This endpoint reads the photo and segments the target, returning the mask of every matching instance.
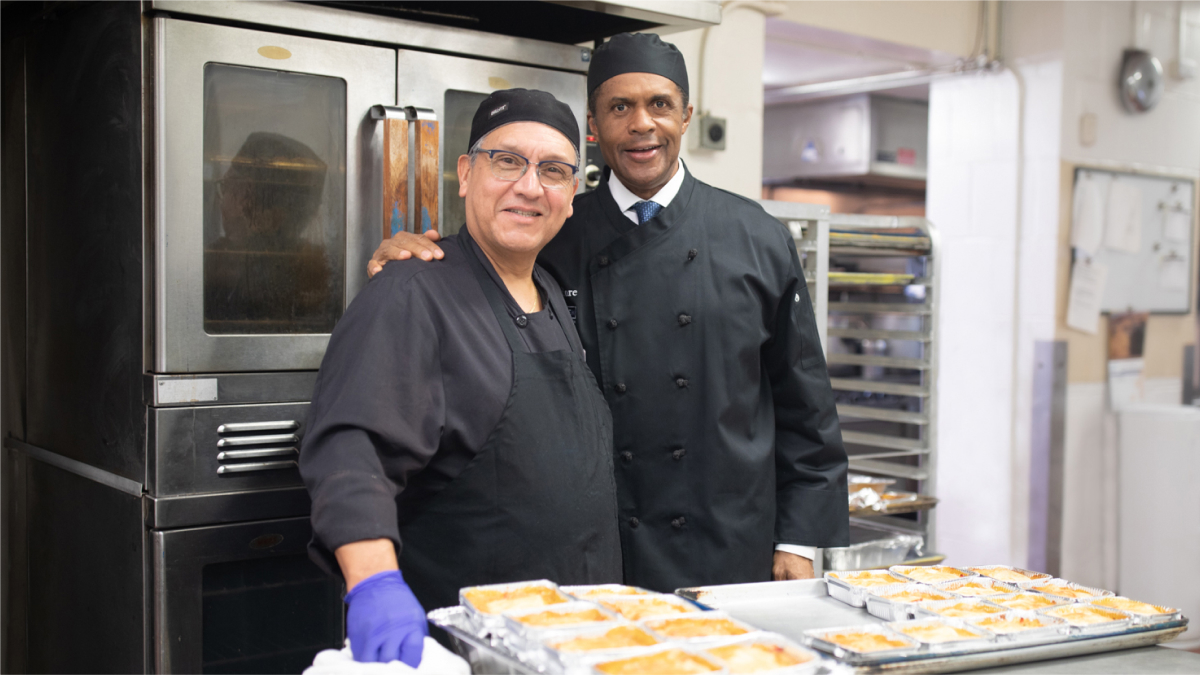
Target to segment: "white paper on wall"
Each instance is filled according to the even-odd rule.
[[[1069,327],[1092,334],[1096,333],[1101,310],[1101,303],[1108,270],[1105,264],[1079,256],[1073,265],[1069,293],[1066,322]]]
[[[1175,254],[1161,259],[1158,274],[1158,286],[1164,290],[1179,291],[1186,291],[1188,287],[1188,265],[1185,259]]]
[[[1108,378],[1110,401],[1110,405],[1113,410],[1121,410],[1130,406],[1144,401],[1144,358],[1132,358],[1130,359],[1116,359],[1108,361]]]
[[[1141,232],[1142,194],[1141,189],[1125,181],[1114,179],[1111,184],[1108,191],[1105,219],[1105,235],[1104,242],[1107,248],[1112,250],[1136,253],[1141,250]]]
[[[1104,210],[1103,191],[1097,181],[1089,174],[1080,175],[1075,187],[1073,203],[1073,216],[1071,236],[1071,245],[1085,253],[1089,257],[1095,254],[1101,245],[1104,231]]]
[[[1175,243],[1187,243],[1189,240],[1189,236],[1191,228],[1191,213],[1186,211],[1170,210],[1165,213],[1163,235],[1165,240]]]

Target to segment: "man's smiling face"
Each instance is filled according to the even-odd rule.
[[[536,167],[531,165],[521,178],[513,182],[496,179],[491,170],[491,161],[486,153],[480,153],[472,162],[468,154],[459,157],[460,196],[465,197],[468,230],[493,261],[498,256],[534,256],[556,235],[572,212],[572,201],[577,180],[560,189],[545,188],[540,184]],[[576,165],[576,152],[570,141],[554,128],[537,122],[516,122],[501,127],[489,133],[481,142],[482,149],[507,151],[519,154],[534,163],[553,160],[571,165]]]
[[[668,78],[650,73],[625,73],[608,79],[594,92],[595,106],[588,114],[589,130],[596,136],[606,162],[625,186],[642,198],[649,198],[671,179],[677,169],[681,140],[689,124],[692,106],[683,107],[683,96],[678,86]]]

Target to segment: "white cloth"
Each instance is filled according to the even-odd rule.
[[[633,206],[641,201],[652,201],[661,205],[664,209],[668,207],[680,190],[687,170],[682,160],[678,160],[678,169],[672,178],[656,193],[647,200],[643,199],[632,192],[618,179],[615,173],[611,173],[608,182],[609,189],[618,207],[626,217],[636,224],[638,223],[638,216]],[[815,559],[816,547],[787,544],[777,544],[775,550],[791,553],[805,558],[811,561]]]
[[[470,666],[465,660],[446,649],[432,638],[425,636],[422,659],[416,670],[397,660],[387,663],[361,663],[354,660],[348,641],[343,649],[339,650],[330,649],[319,652],[316,656],[312,665],[303,671],[303,675],[405,675],[413,673],[424,675],[471,675]]]
[[[611,174],[608,183],[609,189],[618,207],[626,217],[636,224],[638,223],[637,213],[633,210],[633,206],[640,201],[652,201],[660,205],[665,209],[676,196],[682,185],[686,172],[685,166],[679,161],[678,168],[673,177],[654,195],[647,200],[641,198],[633,193],[617,178],[615,173]]]

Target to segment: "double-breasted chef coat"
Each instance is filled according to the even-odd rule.
[[[751,200],[708,186],[688,174],[671,204],[648,222],[637,226],[620,212],[604,179],[599,189],[575,198],[573,216],[539,256],[539,263],[555,277],[575,318],[588,362],[613,413],[615,466],[625,582],[663,591],[686,586],[770,580],[775,543],[828,547],[848,545],[847,461],[815,320],[795,246],[787,229]]]
[[[541,268],[533,273],[547,309],[533,314],[523,313],[465,228],[444,242],[445,260],[430,264],[415,259],[387,265],[354,300],[333,334],[317,382],[300,459],[301,472],[313,499],[313,557],[330,572],[338,570],[332,551],[350,542],[383,538],[397,543],[400,569],[425,609],[457,604],[460,587],[543,578],[566,584],[609,583],[621,580],[609,411],[586,364],[559,287]]]

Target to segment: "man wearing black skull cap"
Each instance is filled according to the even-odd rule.
[[[571,212],[579,161],[577,121],[569,108],[545,92],[516,89],[496,92],[482,102],[472,122],[469,151],[458,159],[459,194],[466,199],[466,224],[459,234],[444,240],[445,261],[433,265],[414,259],[390,266],[361,290],[334,330],[318,377],[300,457],[300,470],[312,497],[313,557],[329,571],[340,571],[347,583],[347,632],[356,660],[419,662],[426,629],[424,610],[456,604],[460,587],[545,578],[566,584],[619,582],[621,575],[609,411],[589,369],[559,286],[534,260]]]
[[[691,116],[686,68],[680,51],[651,34],[621,34],[595,49],[588,78],[588,121],[611,171],[596,191],[576,197],[574,214],[538,259],[566,291],[586,353],[613,414],[618,498],[625,582],[662,591],[687,586],[812,577],[813,548],[848,545],[847,461],[815,320],[795,246],[788,231],[752,201],[707,185],[690,176],[677,155]],[[383,259],[438,255],[428,238],[402,233],[381,245],[368,271],[375,271]]]

